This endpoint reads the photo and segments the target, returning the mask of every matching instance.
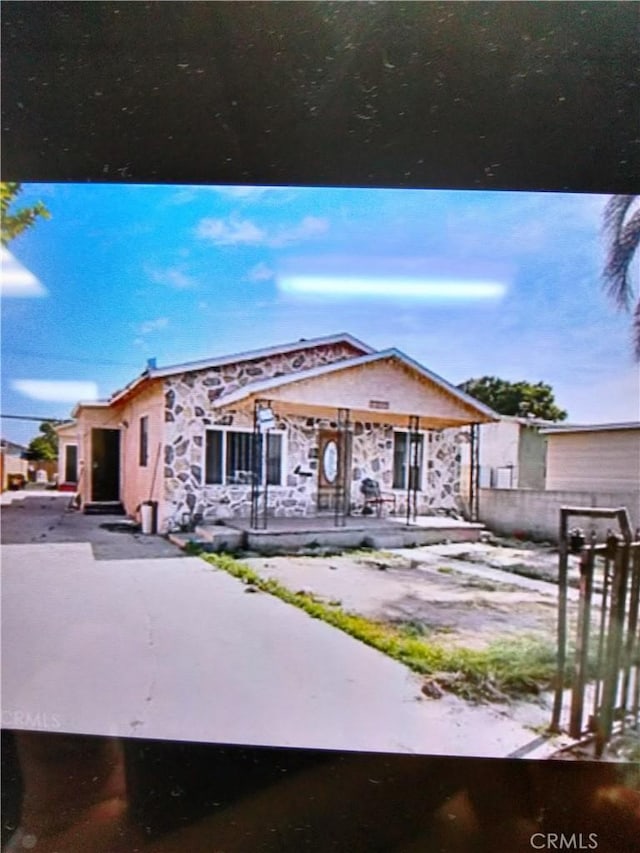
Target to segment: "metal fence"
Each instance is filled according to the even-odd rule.
[[[630,727],[638,731],[640,695],[640,646],[639,623],[640,579],[640,531],[632,532],[626,509],[563,507],[560,512],[559,562],[558,651],[556,689],[551,728],[555,731],[568,730],[570,736],[576,739],[588,734],[595,737],[596,753],[599,757],[614,732]],[[568,617],[569,554],[579,556],[579,591],[576,623],[571,624]],[[618,530],[610,529],[603,541],[599,541],[595,532],[585,535],[581,529],[570,529],[570,521],[577,518],[597,519],[608,518],[617,521]],[[567,683],[570,687],[570,707],[566,709],[565,694]]]

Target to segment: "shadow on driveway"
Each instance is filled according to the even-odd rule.
[[[24,496],[16,497],[2,508],[2,523],[1,538],[2,544],[43,544],[87,542],[91,545],[95,560],[107,560],[150,558],[185,557],[184,552],[160,536],[142,534],[122,515],[85,515],[80,511],[70,508],[70,495],[30,495],[26,492]]]

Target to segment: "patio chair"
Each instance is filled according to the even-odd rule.
[[[362,514],[365,515],[371,514],[375,510],[378,517],[382,517],[383,509],[386,504],[390,505],[390,510],[391,514],[395,514],[396,508],[396,498],[394,494],[390,493],[382,493],[379,482],[370,478],[366,478],[361,481],[360,490],[363,496],[363,503]]]

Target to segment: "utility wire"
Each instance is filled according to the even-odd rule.
[[[1,413],[0,418],[7,419],[42,422],[61,423],[72,419],[68,418],[60,418],[27,416]]]
[[[39,353],[23,350],[5,350],[3,356],[12,355],[40,359],[44,359],[50,361],[60,361],[86,363],[94,365],[103,365],[133,367],[140,367],[140,363],[124,362],[120,362],[111,360],[82,358],[82,357],[63,356],[52,354]]]

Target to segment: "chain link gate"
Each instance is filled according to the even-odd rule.
[[[629,725],[638,732],[640,695],[640,645],[639,622],[640,582],[640,530],[633,535],[626,509],[564,507],[560,512],[558,627],[557,676],[551,731],[567,729],[570,736],[577,739],[586,734],[595,735],[596,754],[599,758],[615,727],[620,731]],[[568,563],[570,554],[579,556],[580,576],[577,621],[572,643],[569,636],[568,610]],[[617,519],[619,531],[609,530],[603,542],[599,542],[595,530],[587,538],[582,531],[569,529],[569,519],[578,517],[596,519]],[[568,722],[562,719],[566,682],[570,683],[570,705]]]

